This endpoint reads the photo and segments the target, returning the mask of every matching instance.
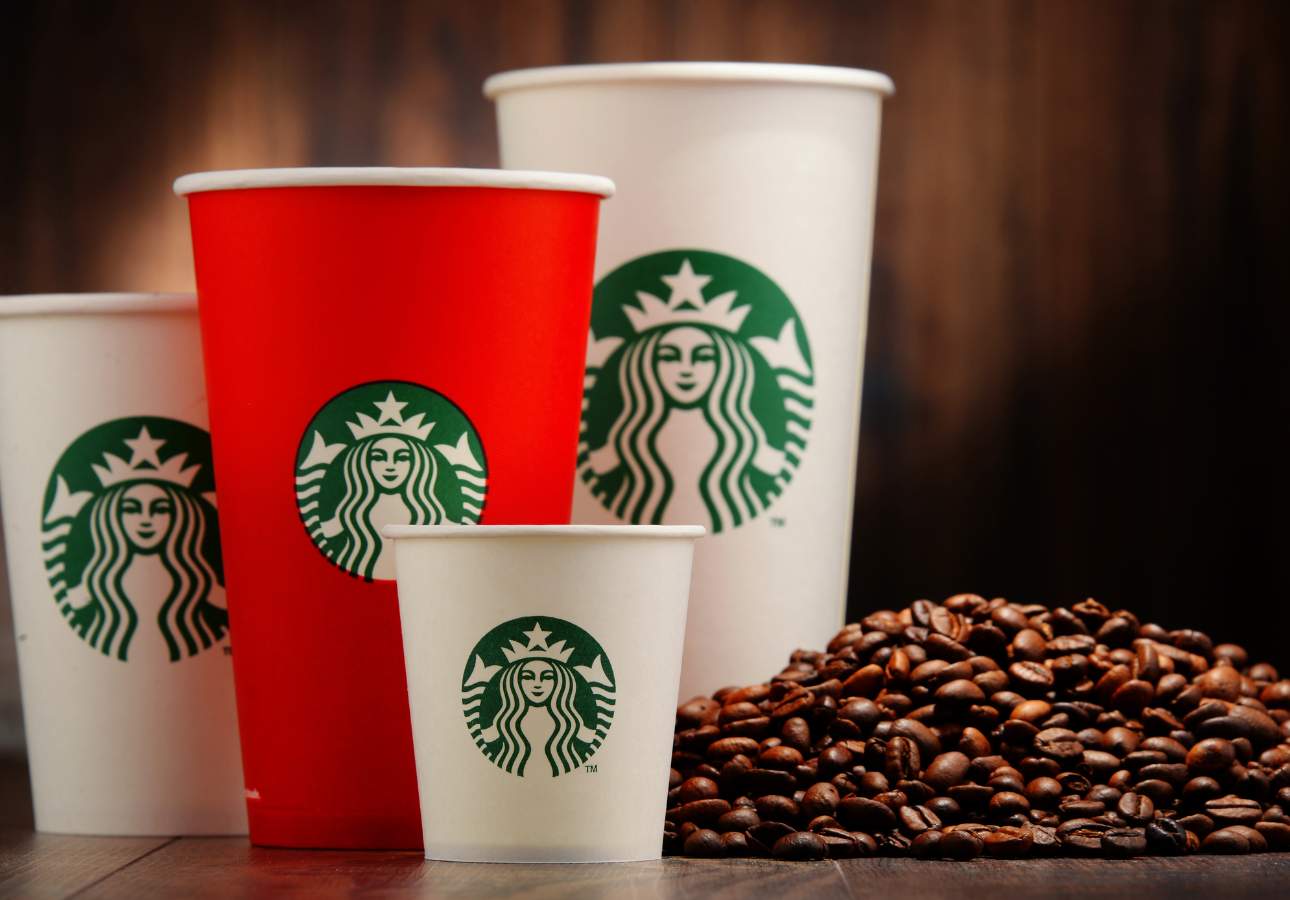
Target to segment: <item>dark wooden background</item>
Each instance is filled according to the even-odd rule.
[[[1030,601],[1072,602],[1088,595],[1139,610],[1168,626],[1204,626],[1219,638],[1244,639],[1290,668],[1284,595],[1287,377],[1286,330],[1290,147],[1290,4],[1274,2],[1113,2],[1109,0],[848,2],[844,0],[561,0],[441,2],[53,2],[7,5],[0,46],[0,292],[191,288],[185,209],[169,192],[174,175],[207,168],[315,164],[496,165],[495,126],[479,83],[494,70],[545,64],[678,58],[795,61],[867,67],[890,73],[899,90],[885,111],[852,581],[852,612],[970,589]],[[11,657],[0,679],[3,714],[12,725],[17,713]]]

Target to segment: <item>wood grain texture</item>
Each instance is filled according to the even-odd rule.
[[[52,1],[14,4],[0,37],[0,172],[0,291],[191,288],[185,209],[169,192],[174,175],[205,168],[306,164],[495,165],[495,123],[479,84],[489,72],[522,66],[643,59],[749,59],[861,66],[889,72],[899,87],[884,116],[850,602],[851,614],[969,589],[1026,601],[1071,602],[1091,594],[1172,627],[1197,626],[1288,662],[1275,632],[1290,627],[1290,613],[1271,588],[1282,565],[1283,528],[1274,527],[1290,487],[1281,434],[1290,382],[1290,355],[1282,351],[1289,281],[1290,5],[1272,0],[1044,0],[859,2],[848,0],[478,0],[473,2],[248,0],[195,3]],[[1262,628],[1240,629],[1225,618],[1237,606],[1262,615]],[[9,722],[16,703],[11,662],[0,702]]]
[[[93,838],[33,833],[27,766],[19,759],[0,756],[0,898],[54,898],[67,897],[87,888],[169,843],[172,838]]]

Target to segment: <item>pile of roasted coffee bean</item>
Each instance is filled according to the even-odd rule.
[[[795,651],[786,669],[766,683],[725,689],[678,707],[664,851],[696,857],[770,856],[800,860],[886,855],[933,859],[1011,858],[1062,854],[1121,858],[1147,854],[1240,853],[1290,849],[1290,685],[1267,663],[1251,664],[1244,649],[1193,630],[1168,630],[1092,600],[1057,609],[958,594],[939,604],[921,600],[898,612],[881,611],[843,629],[823,652]]]

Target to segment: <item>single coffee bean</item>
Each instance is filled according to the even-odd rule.
[[[1145,836],[1148,847],[1153,853],[1164,855],[1181,855],[1187,851],[1187,831],[1180,823],[1174,820],[1165,818],[1157,818],[1145,826]]]
[[[935,830],[926,830],[916,835],[910,845],[909,852],[912,857],[920,859],[936,859],[940,854],[939,845],[943,837],[942,832]]]
[[[1002,819],[1015,814],[1028,812],[1030,807],[1029,802],[1023,794],[1011,791],[1003,791],[994,795],[989,802],[988,807],[990,816],[997,819]]]
[[[1230,827],[1225,827],[1217,830],[1205,837],[1201,843],[1201,851],[1205,853],[1226,854],[1244,854],[1252,851],[1248,837],[1240,830]]]
[[[944,833],[937,847],[942,858],[953,860],[964,861],[974,859],[980,856],[984,850],[984,841],[980,836],[968,831],[952,830]]]
[[[1052,687],[1054,679],[1051,671],[1041,663],[1033,661],[1023,660],[1009,665],[1008,672],[1014,683],[1019,686],[1019,690],[1035,692],[1046,690]]]
[[[1021,858],[1029,855],[1034,841],[1032,829],[1027,826],[1020,827],[1004,826],[987,836],[984,841],[984,851],[986,855],[998,858]]]
[[[1116,828],[1105,833],[1102,837],[1102,844],[1101,848],[1105,855],[1117,858],[1128,858],[1142,855],[1146,852],[1148,845],[1144,829],[1138,828]]]
[[[835,814],[838,821],[851,830],[878,833],[890,830],[898,825],[896,813],[888,806],[875,800],[861,797],[848,797],[840,801]]]
[[[821,837],[810,832],[796,832],[779,838],[772,847],[772,854],[775,858],[789,860],[822,860],[828,855],[828,846]]]
[[[1130,792],[1121,796],[1116,807],[1118,814],[1127,822],[1132,825],[1144,825],[1152,820],[1155,814],[1155,805],[1149,797],[1134,792]]]
[[[756,811],[762,820],[770,822],[781,822],[792,825],[798,821],[801,815],[801,811],[798,804],[790,797],[775,795],[769,795],[756,798]]]
[[[841,800],[837,788],[827,782],[818,782],[806,790],[800,805],[802,814],[809,818],[832,815]]]
[[[941,821],[931,810],[923,806],[905,806],[900,809],[898,815],[901,827],[910,835],[916,835],[928,830],[941,827]]]
[[[714,830],[723,833],[738,831],[745,831],[759,824],[761,820],[755,809],[743,808],[734,808],[722,815],[715,821]]]
[[[704,858],[718,858],[725,855],[725,845],[720,834],[710,829],[697,829],[684,840],[683,850],[686,856]]]
[[[1063,793],[1062,785],[1056,779],[1049,777],[1040,777],[1032,780],[1026,785],[1024,793],[1031,806],[1046,808],[1056,805],[1059,801]]]
[[[921,770],[921,763],[918,745],[907,737],[897,736],[888,741],[886,748],[884,770],[890,781],[917,778]]]
[[[1278,851],[1290,849],[1290,823],[1269,821],[1260,821],[1253,826],[1264,837],[1269,849]]]
[[[1252,824],[1260,819],[1263,811],[1261,806],[1257,801],[1230,795],[1207,801],[1204,805],[1204,813],[1208,816],[1220,827],[1236,824]]]
[[[970,760],[967,755],[959,751],[951,751],[937,755],[928,766],[923,776],[923,780],[934,789],[940,792],[944,792],[950,787],[963,781],[967,774],[970,764]]]
[[[674,820],[678,823],[692,822],[704,826],[713,823],[731,809],[730,803],[724,799],[716,798],[697,800],[681,805],[676,811]]]
[[[693,777],[681,783],[678,790],[678,801],[683,804],[695,801],[716,798],[719,794],[719,787],[714,780],[704,777]]]

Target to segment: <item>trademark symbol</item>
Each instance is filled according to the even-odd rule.
[[[770,518],[770,523],[772,527],[781,528],[785,527],[786,523],[784,517],[774,516]]]
[[[588,773],[596,773],[598,770],[598,766],[595,764],[592,764],[584,766],[584,771]]]

